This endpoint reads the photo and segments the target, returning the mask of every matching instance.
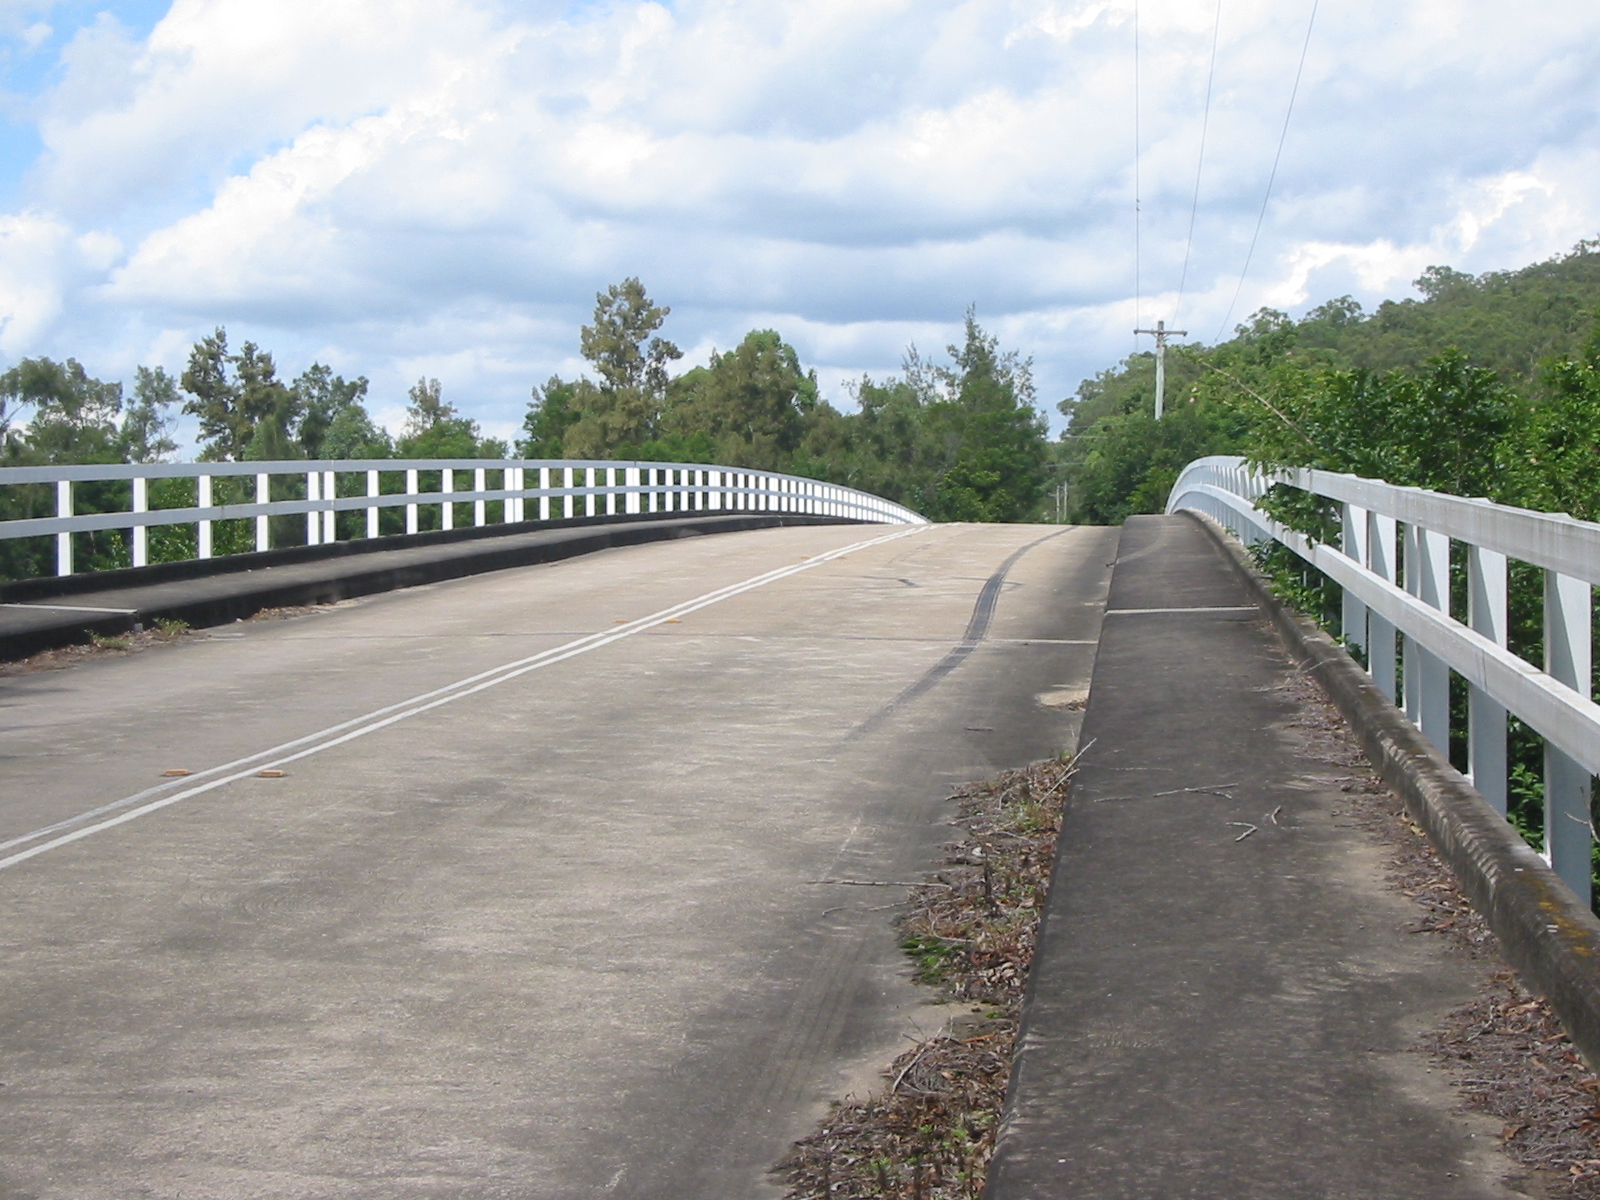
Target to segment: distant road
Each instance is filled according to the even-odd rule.
[[[85,1199],[134,1197],[750,1197],[779,1192],[763,1174],[836,1095],[865,1088],[915,1027],[938,1023],[910,983],[887,921],[894,891],[814,884],[820,878],[905,879],[922,871],[943,839],[948,785],[1057,752],[1073,743],[1079,712],[1063,703],[1087,687],[1117,530],[1036,526],[790,528],[661,543],[388,594],[296,619],[235,624],[188,644],[0,681],[0,1195]]]

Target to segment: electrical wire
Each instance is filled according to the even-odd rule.
[[[1140,119],[1140,55],[1139,32],[1139,0],[1133,0],[1133,62],[1134,174],[1134,241],[1135,273],[1135,328],[1142,324],[1141,307],[1141,268],[1140,207],[1141,203],[1140,184],[1141,134]],[[1137,348],[1137,335],[1133,340]]]
[[[1277,148],[1257,222],[1235,292],[1214,340],[1220,341],[1239,299],[1262,227],[1277,173],[1304,67],[1317,11],[1319,0],[1313,0],[1303,45]]]
[[[1222,0],[1217,0],[1205,98],[1199,144],[1195,185],[1184,258],[1177,298],[1173,313],[1173,325],[1177,324],[1185,292],[1187,273],[1191,254],[1199,200],[1212,96],[1222,8]]]

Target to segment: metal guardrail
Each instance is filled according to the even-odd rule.
[[[56,515],[0,521],[0,539],[55,536],[59,576],[74,572],[73,533],[128,529],[131,565],[147,566],[150,526],[195,525],[197,557],[213,557],[215,521],[254,519],[256,551],[272,549],[271,517],[305,514],[305,545],[336,541],[336,513],[365,510],[365,537],[378,538],[382,508],[404,507],[406,533],[418,533],[420,508],[438,506],[440,529],[453,529],[456,504],[471,503],[473,525],[488,524],[489,504],[499,502],[502,522],[673,512],[786,512],[894,524],[925,524],[927,520],[910,509],[856,489],[782,473],[700,464],[550,460],[380,460],[82,465],[0,468],[0,487],[48,484],[54,487]],[[127,510],[76,514],[73,493],[78,484],[127,481]],[[195,503],[184,507],[150,508],[151,480],[195,479]],[[254,479],[254,502],[213,504],[213,480],[234,477]],[[304,479],[304,497],[271,500],[273,478]],[[438,491],[421,492],[420,476],[437,472]],[[385,477],[403,476],[403,491],[382,491]]]
[[[1586,904],[1591,899],[1591,776],[1600,774],[1600,707],[1591,700],[1592,587],[1600,583],[1600,524],[1347,475],[1303,468],[1267,473],[1253,471],[1239,457],[1213,456],[1187,465],[1168,496],[1167,512],[1189,509],[1209,514],[1247,544],[1274,538],[1341,586],[1345,640],[1365,649],[1372,678],[1392,702],[1398,694],[1406,714],[1448,758],[1451,670],[1469,682],[1468,777],[1491,804],[1504,815],[1508,789],[1506,735],[1508,710],[1545,738],[1545,856],[1558,874]],[[1544,664],[1536,667],[1507,649],[1507,563],[1513,558],[1544,571]],[[1278,482],[1338,502],[1342,510],[1341,546],[1315,542],[1261,513],[1255,502]],[[1465,543],[1469,609],[1465,623],[1450,615],[1450,541]],[[1402,648],[1397,665],[1396,633]]]

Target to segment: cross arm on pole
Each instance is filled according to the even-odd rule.
[[[1154,415],[1158,421],[1164,414],[1164,389],[1165,375],[1164,358],[1167,339],[1171,337],[1187,337],[1188,331],[1165,328],[1164,320],[1157,320],[1155,329],[1135,329],[1135,335],[1150,335],[1156,339],[1156,381]]]

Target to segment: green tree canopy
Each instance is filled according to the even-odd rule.
[[[504,458],[507,451],[505,444],[497,439],[483,439],[477,422],[459,414],[455,407],[442,399],[442,389],[439,380],[423,376],[410,390],[407,423],[403,434],[395,443],[395,454],[402,458]]]
[[[344,417],[342,439],[348,442],[353,434],[365,436],[370,442],[376,430],[361,403],[368,391],[368,381],[364,376],[348,381],[334,374],[329,367],[315,362],[290,385],[299,415],[298,440],[307,458],[353,457],[331,453],[327,445],[332,428]]]
[[[70,358],[59,363],[47,358],[23,359],[0,376],[0,433],[5,439],[6,456],[15,466],[27,463],[104,463],[124,461],[125,449],[116,420],[122,409],[122,384],[92,379],[78,361]],[[23,414],[31,417],[25,429],[17,426]]]
[[[183,412],[199,417],[200,434],[206,445],[201,457],[229,462],[249,457],[265,458],[268,443],[275,447],[286,445],[300,414],[300,401],[293,391],[277,380],[272,356],[248,341],[234,355],[229,353],[225,328],[218,327],[213,334],[196,343],[181,379],[182,389],[190,395]],[[262,434],[263,444],[254,455],[246,455],[259,427],[270,419],[270,428]]]
[[[965,342],[947,347],[953,365],[931,369],[931,380],[944,394],[927,405],[926,420],[944,463],[925,514],[941,520],[1016,521],[1027,519],[1041,502],[1050,477],[1046,421],[1036,409],[1030,362],[1013,351],[1000,352],[997,339],[984,333],[970,309],[965,320]]]
[[[777,470],[787,468],[804,435],[807,419],[818,407],[816,374],[802,370],[796,351],[773,330],[750,331],[735,350],[713,354],[707,366],[694,368],[674,382],[662,426],[665,434],[686,437],[703,433],[709,441],[707,450],[714,461],[728,465]]]
[[[561,438],[567,455],[582,458],[610,458],[619,446],[644,444],[656,435],[668,388],[667,364],[683,356],[676,345],[655,335],[671,309],[651,303],[639,278],[631,277],[597,294],[593,324],[581,328],[580,349],[600,377],[597,384],[584,379],[572,385],[571,405],[580,414],[566,426]]]
[[[566,456],[565,441],[567,432],[580,416],[578,384],[553,375],[543,387],[535,386],[524,422],[524,438],[517,442],[518,453],[525,457],[537,459],[558,459]]]
[[[126,455],[131,461],[143,463],[160,461],[177,450],[177,444],[171,436],[176,424],[170,410],[178,405],[178,383],[161,367],[150,368],[139,365],[135,375],[134,400],[127,406],[122,427]]]

